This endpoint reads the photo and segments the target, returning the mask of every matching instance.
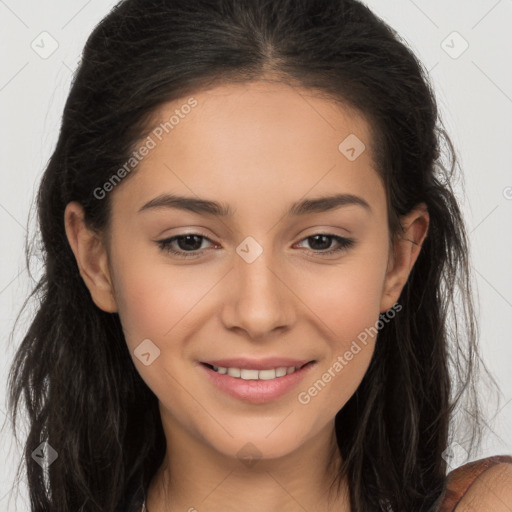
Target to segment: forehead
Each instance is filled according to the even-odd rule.
[[[277,82],[258,81],[245,83],[227,83],[179,99],[161,106],[155,113],[149,136],[155,145],[141,161],[127,187],[132,204],[140,206],[153,196],[167,192],[181,193],[216,199],[233,205],[238,211],[243,210],[243,204],[256,208],[269,207],[271,203],[283,206],[305,196],[323,195],[332,191],[364,195],[367,201],[374,204],[384,201],[382,184],[375,168],[372,151],[371,128],[362,115],[344,105],[314,91],[304,89]]]
[[[329,154],[332,149],[338,150],[339,136],[355,134],[365,143],[369,154],[371,150],[371,129],[361,113],[317,90],[306,89],[280,82],[261,80],[261,81],[238,83],[226,83],[171,102],[160,107],[155,114],[154,126],[167,133],[170,129],[165,130],[165,123],[174,118],[171,130],[174,134],[179,133],[183,136],[172,141],[173,145],[178,148],[197,136],[201,136],[204,148],[212,147],[225,148],[235,154],[237,147],[234,143],[242,144],[245,156],[252,145],[257,152],[260,144],[264,144],[270,149],[289,143],[294,151],[299,154],[321,139],[326,139],[323,147]],[[193,97],[196,104],[193,108],[186,107]],[[176,117],[182,109],[186,113]]]

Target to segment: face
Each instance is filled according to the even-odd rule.
[[[408,244],[391,259],[385,191],[372,159],[370,128],[360,115],[309,91],[275,83],[225,84],[167,105],[159,110],[157,126],[169,120],[177,109],[181,114],[170,131],[152,130],[150,148],[133,174],[111,192],[112,216],[104,254],[98,248],[98,266],[88,269],[68,222],[68,235],[83,269],[82,273],[97,305],[108,311],[118,311],[135,367],[159,400],[163,418],[170,425],[218,453],[234,457],[246,443],[252,443],[263,457],[275,458],[296,450],[326,429],[362,381],[374,351],[379,314],[393,307],[417,254],[414,244]],[[285,368],[310,363],[290,374],[272,373],[272,368]],[[230,368],[228,376],[205,366],[206,361]],[[188,197],[190,202],[171,200],[170,195]],[[213,201],[225,214],[213,211]],[[425,231],[414,234],[418,240]]]

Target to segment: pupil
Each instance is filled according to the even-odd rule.
[[[178,246],[183,250],[189,250],[193,251],[199,249],[201,245],[201,237],[197,235],[185,235],[187,236],[180,237],[178,240]],[[195,237],[196,243],[190,242],[190,239],[194,239]]]
[[[309,245],[311,245],[313,249],[321,250],[322,249],[328,249],[330,245],[330,241],[328,236],[326,235],[316,235],[309,238],[314,242]],[[317,242],[319,238],[323,238],[327,243],[325,244],[321,244],[320,242],[320,248],[317,243]]]

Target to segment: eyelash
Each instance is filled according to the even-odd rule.
[[[187,233],[182,235],[178,235],[164,240],[158,241],[157,243],[162,251],[169,253],[182,258],[187,258],[194,257],[201,253],[201,250],[190,251],[176,250],[171,248],[171,244],[176,240],[185,238],[191,236],[195,236],[207,240],[211,242],[211,240],[207,237],[198,233]],[[301,242],[318,236],[322,236],[333,239],[340,244],[338,248],[321,251],[308,250],[307,252],[322,256],[337,253],[341,253],[348,250],[355,245],[355,241],[354,240],[336,235],[325,233],[316,233],[318,234],[311,235],[301,240]]]

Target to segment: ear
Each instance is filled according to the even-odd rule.
[[[400,221],[403,231],[396,235],[393,245],[393,251],[388,260],[388,265],[382,293],[380,312],[384,312],[391,308],[397,301],[399,297],[420,252],[423,242],[427,235],[429,223],[429,215],[425,203],[421,203],[407,215],[400,217]]]
[[[116,312],[117,308],[108,263],[108,254],[102,238],[96,231],[92,230],[86,225],[82,206],[77,202],[71,202],[66,207],[64,217],[66,234],[77,263],[81,276],[89,290],[94,303],[102,310],[108,312]]]

